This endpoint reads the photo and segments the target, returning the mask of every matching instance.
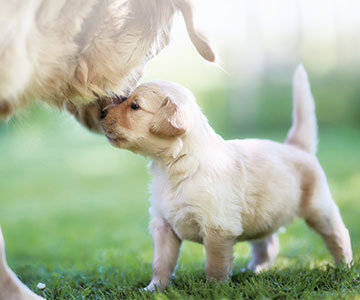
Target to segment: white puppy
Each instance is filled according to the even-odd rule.
[[[248,267],[256,272],[267,269],[278,253],[278,241],[275,233],[280,227],[289,224],[296,215],[304,218],[309,226],[322,236],[336,263],[350,264],[353,260],[349,232],[344,225],[337,207],[331,196],[325,175],[315,155],[317,140],[317,129],[314,104],[305,70],[301,65],[294,75],[294,94],[293,125],[284,144],[266,140],[251,139],[226,141],[215,133],[200,110],[191,92],[177,84],[159,81],[141,84],[124,103],[110,108],[103,122],[105,134],[113,145],[152,157],[151,169],[153,178],[151,189],[151,226],[154,248],[153,271],[152,281],[146,289],[165,288],[175,269],[182,240],[190,240],[204,244],[206,252],[206,272],[208,276],[220,281],[228,278],[232,268],[232,249],[235,242],[249,240],[252,245],[252,258]]]

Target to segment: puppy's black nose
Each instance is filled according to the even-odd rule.
[[[117,104],[120,104],[126,101],[127,99],[127,97],[125,96],[116,95],[114,98],[114,102]]]
[[[105,118],[107,114],[107,110],[105,109],[106,110],[102,110],[100,116],[101,120]]]

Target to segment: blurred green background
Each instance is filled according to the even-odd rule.
[[[9,263],[32,288],[39,281],[46,282],[50,272],[84,271],[90,268],[113,267],[121,273],[124,281],[146,281],[150,278],[152,253],[151,238],[148,232],[148,186],[150,179],[146,167],[149,160],[126,151],[112,148],[102,136],[89,133],[67,114],[36,103],[6,123],[0,123],[0,221],[6,240]],[[200,1],[199,15],[204,28],[208,28],[219,54],[219,64],[214,66],[201,60],[188,40],[181,18],[176,19],[172,44],[148,64],[144,80],[165,79],[176,81],[191,89],[214,129],[225,138],[259,137],[283,141],[291,123],[291,84],[293,72],[298,62],[303,62],[308,70],[316,103],[317,115],[319,122],[319,159],[325,170],[335,199],[339,205],[345,222],[349,229],[353,242],[355,258],[359,259],[360,237],[360,61],[359,40],[353,42],[350,59],[348,52],[352,29],[341,31],[338,19],[334,18],[335,35],[323,35],[323,39],[305,39],[308,26],[315,24],[311,32],[316,32],[316,24],[326,32],[321,19],[312,23],[308,20],[307,1],[302,1],[304,7],[297,22],[303,26],[296,26],[284,36],[277,33],[282,26],[284,11],[278,17],[279,26],[269,29],[259,12],[263,1],[256,1],[257,6],[248,1],[230,1],[232,5],[214,1],[204,10],[204,1]],[[305,226],[302,221],[296,220],[280,238],[282,247],[277,266],[281,267],[290,266],[301,258],[320,266],[332,261],[320,239]],[[185,242],[180,262],[180,273],[183,268],[201,270],[204,258],[202,246]],[[236,247],[235,254],[236,261],[235,274],[249,259],[249,248],[245,243]],[[215,13],[224,17],[217,27],[212,23]],[[272,1],[274,13],[284,1]],[[133,265],[142,271],[141,275],[129,272]],[[329,43],[331,37],[344,43]],[[241,16],[249,18],[244,21],[236,15],[238,9]],[[237,33],[243,39],[232,39]],[[293,7],[289,4],[286,9],[293,11]],[[283,43],[289,36],[294,38]],[[319,12],[324,8],[318,5]]]

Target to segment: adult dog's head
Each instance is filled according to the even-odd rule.
[[[75,114],[82,123],[91,129],[97,129],[96,123],[101,110],[113,98],[111,93],[126,95],[134,88],[141,77],[145,64],[167,44],[174,14],[179,10],[183,16],[189,35],[198,52],[208,61],[215,61],[215,55],[205,35],[196,27],[192,0],[94,0],[81,1],[65,0],[42,0],[13,4],[1,5],[0,22],[3,26],[0,38],[0,100],[0,116],[10,115],[19,108],[30,101],[37,99],[61,106],[66,102],[68,110]]]
[[[182,14],[190,37],[198,52],[207,60],[213,62],[215,59],[215,55],[206,36],[196,27],[192,0],[131,0],[123,1],[109,0],[105,2],[114,4],[110,11],[100,0],[100,6],[104,8],[96,12],[94,19],[99,23],[95,26],[92,22],[88,29],[76,37],[83,49],[74,74],[74,86],[69,93],[84,88],[93,94],[104,96],[109,91],[118,93],[123,92],[128,92],[130,88],[135,87],[137,82],[142,75],[144,65],[168,44],[174,14],[179,10]],[[123,6],[113,7],[117,2],[123,2]]]

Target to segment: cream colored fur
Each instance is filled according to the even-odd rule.
[[[111,102],[109,97],[114,94],[127,95],[136,85],[141,76],[146,62],[156,55],[169,41],[169,34],[174,14],[178,11],[182,13],[190,37],[199,53],[207,60],[214,61],[215,55],[205,35],[196,27],[192,1],[188,0],[0,0],[0,118],[8,118],[21,108],[35,100],[40,100],[59,107],[65,106],[86,127],[97,132],[101,110]],[[5,262],[5,253],[2,247],[0,258],[3,263],[0,267],[0,300],[35,299],[36,295],[30,296],[31,292],[16,278]]]
[[[6,262],[5,249],[5,245],[1,229],[0,227],[0,300],[39,300],[43,298],[36,295],[29,289],[20,281],[9,267]]]
[[[153,277],[147,289],[153,291],[156,286],[161,289],[166,287],[176,267],[181,240],[190,240],[204,244],[206,252],[206,272],[209,277],[220,281],[227,279],[231,272],[233,245],[239,241],[250,241],[253,249],[252,258],[248,266],[252,271],[259,272],[269,267],[277,255],[279,249],[276,232],[280,227],[288,224],[297,216],[304,218],[309,225],[322,236],[336,263],[351,264],[352,256],[350,238],[336,205],[331,196],[325,175],[314,153],[316,146],[316,125],[313,101],[305,70],[301,65],[294,75],[294,104],[293,125],[286,143],[282,144],[268,140],[251,139],[226,141],[215,133],[200,110],[191,92],[176,84],[160,81],[141,84],[124,103],[110,108],[103,122],[104,131],[112,145],[149,156],[153,159],[150,168],[153,179],[151,187],[151,228],[154,246]]]
[[[66,103],[77,106],[93,102],[96,98],[112,95],[112,93],[127,94],[141,77],[145,63],[159,52],[169,41],[169,34],[174,14],[179,11],[183,14],[190,38],[201,55],[210,62],[215,60],[214,53],[206,37],[195,25],[193,9],[191,0],[32,0],[28,1],[16,0],[0,0],[0,23],[1,28],[0,39],[0,117],[9,117],[20,108],[36,99],[61,107]]]

